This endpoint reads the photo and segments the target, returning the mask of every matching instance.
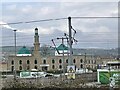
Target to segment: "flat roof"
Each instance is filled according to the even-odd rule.
[[[120,65],[120,61],[110,61],[106,63],[109,65]]]

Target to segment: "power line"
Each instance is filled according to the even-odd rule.
[[[26,38],[26,36],[29,37],[34,37],[34,35],[17,35],[17,38],[25,36]],[[5,35],[7,36],[2,35],[1,37],[7,38],[12,37],[14,36],[12,35],[8,35],[10,36]],[[49,36],[54,37],[56,34],[54,33]],[[45,37],[44,33],[43,36],[41,36],[39,33],[40,36],[39,37]],[[57,33],[57,34],[61,34],[62,33]],[[47,34],[46,33],[46,35],[47,35]]]
[[[35,20],[23,22],[13,22],[5,24],[0,24],[1,25],[7,25],[20,24],[27,23],[25,24],[29,23],[33,23],[42,22],[51,21],[64,20],[69,18],[57,18],[55,19],[47,19],[39,20]],[[89,19],[102,18],[120,18],[120,17],[116,16],[83,16],[79,17],[70,17],[73,19]]]
[[[103,35],[106,34],[104,35],[109,34],[117,33],[118,35],[118,32],[82,32],[85,34],[90,34],[95,35],[93,34],[97,35],[98,34]],[[14,37],[11,35],[12,36],[7,36],[6,34],[6,36],[2,35],[2,37],[7,38]],[[33,35],[24,35],[28,37],[33,37]],[[20,36],[20,38],[24,36],[23,34],[23,36],[19,35],[16,37],[19,38]],[[50,35],[51,36],[55,36],[56,34],[52,33],[54,34]],[[57,34],[61,34],[62,33],[57,33]],[[46,37],[44,36],[39,36],[42,37]]]
[[[32,23],[43,22],[50,21],[63,20],[68,18],[57,18],[55,19],[49,19],[37,20],[30,21],[22,22],[15,22],[4,24],[0,24],[1,25],[6,25],[19,24],[28,23]]]
[[[79,17],[70,17],[73,19],[83,19],[81,18],[85,19],[89,19],[100,18],[120,18],[120,17],[116,16],[87,16],[81,17],[83,16]]]

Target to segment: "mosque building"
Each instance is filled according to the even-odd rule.
[[[66,70],[66,68],[68,64],[68,59],[69,61],[68,55],[65,54],[63,59],[62,53],[61,55],[59,54],[55,51],[55,55],[54,56],[50,56],[42,57],[39,51],[40,51],[40,46],[39,39],[38,28],[35,28],[34,43],[34,49],[32,53],[31,51],[27,49],[28,48],[24,46],[16,53],[18,54],[9,56],[8,63],[8,70],[12,71],[16,70],[17,71],[29,70],[36,69],[40,71],[50,71],[59,70],[63,70],[64,66]],[[101,60],[92,59],[94,58],[88,55],[87,56],[83,55],[73,55],[73,65],[75,65],[75,68],[79,69],[90,68],[95,69],[97,64],[99,63],[99,64],[102,62],[98,62]],[[68,47],[64,46],[66,45],[61,44],[61,45],[57,47],[57,51],[58,49],[61,53],[64,49],[64,52],[69,52]]]

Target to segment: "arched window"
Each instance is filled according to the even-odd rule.
[[[22,70],[22,66],[19,66],[19,70]]]
[[[37,69],[37,66],[33,67],[36,69]]]
[[[11,62],[12,66],[14,63],[13,59]]]
[[[89,65],[91,63],[90,59],[89,61]]]
[[[54,58],[52,61],[53,65],[55,62]]]
[[[94,60],[94,64],[96,64],[96,60]]]
[[[68,59],[66,59],[66,63],[68,63]]]
[[[55,67],[56,66],[52,65],[52,69],[55,69]]]
[[[30,64],[30,62],[31,61],[27,60],[27,64]]]
[[[35,59],[34,64],[37,64],[37,60],[36,61]]]
[[[83,68],[83,64],[81,64],[80,66],[81,70]]]
[[[83,59],[80,59],[80,63],[83,63]]]
[[[62,60],[60,58],[59,63],[62,63]]]
[[[91,64],[94,64],[94,60],[90,61],[93,63]]]
[[[76,60],[74,58],[73,63],[76,63]]]
[[[59,69],[62,69],[62,65],[59,65]]]
[[[14,66],[12,66],[11,69],[11,71],[14,71]]]
[[[43,64],[46,64],[46,60],[43,60]]]
[[[90,68],[92,66],[89,65],[88,67]]]
[[[30,66],[27,66],[27,70],[30,70]]]
[[[21,61],[20,59],[19,64],[22,64],[22,60]]]

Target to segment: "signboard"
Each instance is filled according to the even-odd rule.
[[[120,71],[115,70],[117,71],[113,70],[109,71],[110,70],[103,69],[99,69],[97,72],[98,82],[100,82],[102,84],[107,84],[111,83],[113,85],[115,81],[115,84],[120,84]]]
[[[67,77],[69,79],[75,79],[75,66],[73,65],[69,65],[71,66],[67,66],[67,70],[68,74]]]
[[[31,73],[30,75],[30,72],[20,72],[20,77],[23,78],[30,77]]]
[[[109,86],[113,88],[115,85],[115,78],[114,77],[110,77],[109,79],[110,83]]]

